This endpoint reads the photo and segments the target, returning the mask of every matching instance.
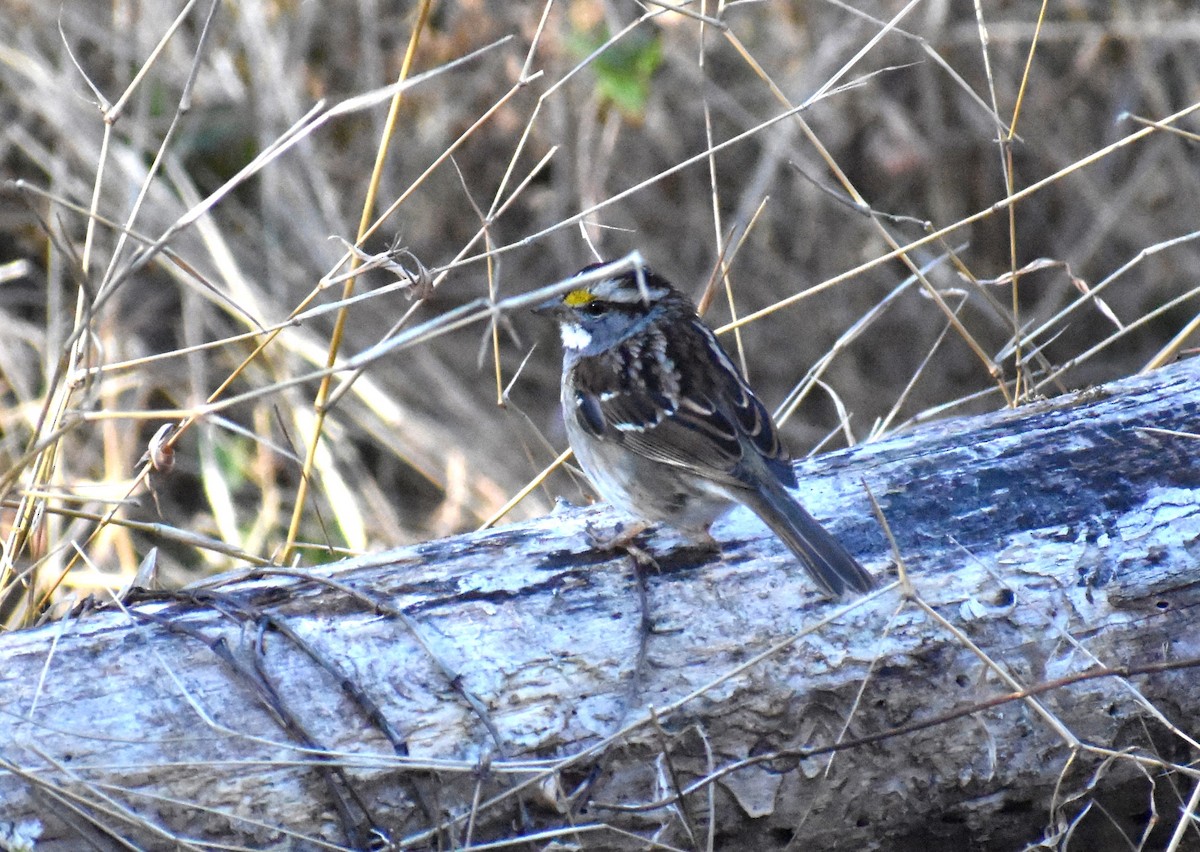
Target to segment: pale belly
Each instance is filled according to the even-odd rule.
[[[696,536],[705,536],[711,523],[735,502],[719,487],[688,473],[683,468],[650,460],[636,455],[618,442],[594,440],[579,423],[573,400],[563,399],[563,408],[566,430],[577,461],[603,500],[643,520],[666,524]]]

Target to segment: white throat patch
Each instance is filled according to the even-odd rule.
[[[564,348],[575,350],[583,350],[591,343],[592,335],[581,326],[574,323],[563,323],[560,329]]]

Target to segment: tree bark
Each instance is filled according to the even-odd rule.
[[[942,422],[801,464],[804,502],[884,584],[897,577],[897,566],[866,489],[878,502],[912,585],[837,606],[821,598],[787,552],[750,513],[737,509],[715,526],[720,552],[690,547],[665,530],[639,540],[658,567],[594,547],[587,528],[610,534],[619,517],[608,508],[569,510],[526,523],[313,568],[305,576],[246,572],[181,592],[0,637],[0,830],[41,836],[36,849],[142,848],[364,848],[384,835],[398,848],[447,848],[533,836],[533,847],[717,849],[1007,848],[1072,832],[1085,849],[1122,829],[1136,841],[1154,807],[1152,845],[1174,833],[1195,787],[1200,680],[1190,662],[1200,658],[1200,471],[1195,433],[1200,422],[1200,360],[1134,379],[988,416]]]

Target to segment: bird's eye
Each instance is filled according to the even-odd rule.
[[[604,302],[598,301],[591,301],[580,308],[580,312],[586,316],[593,317],[598,317],[603,315],[607,310],[607,306]]]

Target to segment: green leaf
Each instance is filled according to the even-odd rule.
[[[651,80],[662,61],[662,44],[658,30],[642,27],[632,31],[595,58],[590,65],[596,78],[596,87],[603,107],[613,106],[625,117],[632,120],[641,120],[649,97]],[[607,41],[609,36],[605,28],[601,27],[586,33],[575,32],[570,38],[570,48],[581,58],[589,55]]]

